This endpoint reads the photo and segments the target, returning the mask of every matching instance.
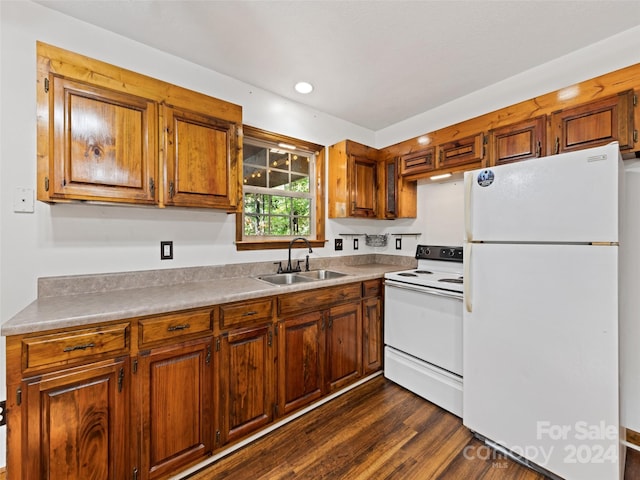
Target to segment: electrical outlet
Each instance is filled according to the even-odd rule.
[[[403,238],[399,237],[395,239],[395,246],[396,250],[401,250],[402,246],[402,239]]]
[[[353,241],[353,248],[354,250],[358,250],[359,246],[359,240],[358,238],[354,238]]]
[[[161,257],[160,255],[161,260],[173,259],[173,242],[171,241],[161,241]]]
[[[334,241],[334,247],[335,251],[339,251],[343,250],[343,239],[340,238],[336,238]]]
[[[30,188],[22,187],[16,187],[14,193],[14,212],[34,213],[34,190]]]

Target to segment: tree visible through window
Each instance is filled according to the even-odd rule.
[[[274,238],[282,238],[298,236],[309,237],[315,235],[314,228],[315,196],[313,183],[309,180],[315,178],[315,153],[298,150],[292,145],[275,144],[251,138],[245,138],[243,146],[243,184],[244,196],[243,219],[243,239]]]

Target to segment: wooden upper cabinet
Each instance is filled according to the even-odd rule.
[[[378,214],[378,170],[377,150],[349,140],[345,140],[329,148],[329,179],[328,188],[329,210],[329,218],[339,218],[354,217],[375,218]]]
[[[401,156],[399,160],[400,166],[400,174],[404,176],[429,172],[435,169],[435,147],[429,147],[422,150],[408,153]]]
[[[43,191],[45,200],[62,199],[74,200],[125,201],[135,203],[156,203],[155,187],[157,157],[155,140],[156,130],[157,105],[153,101],[130,94],[113,91],[53,75],[48,75],[48,92],[41,92],[47,96],[51,108],[50,129],[52,136],[50,146],[48,172],[41,180],[38,191]]]
[[[235,211],[242,188],[237,171],[242,157],[238,139],[241,133],[242,111],[240,106],[64,50],[38,42],[37,110],[38,200],[47,202],[88,201],[215,208]]]
[[[202,114],[191,112],[173,107],[163,106],[164,132],[166,163],[163,201],[165,205],[219,208],[232,208],[236,202],[236,192],[237,172],[235,166],[235,157],[237,136],[235,124]]]
[[[550,140],[554,143],[550,148],[550,153],[561,153],[604,145],[617,140],[621,150],[633,148],[634,144],[634,93],[631,89],[612,96],[552,113],[551,118],[551,130],[552,134]]]
[[[445,143],[438,146],[437,170],[442,170],[451,169],[456,170],[463,166],[467,169],[474,168],[475,166],[480,167],[485,155],[485,144],[484,146],[485,137],[483,133],[456,140]]]
[[[539,157],[546,155],[546,115],[519,122],[489,131],[489,152],[491,165],[499,165]]]

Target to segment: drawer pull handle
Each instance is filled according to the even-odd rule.
[[[64,348],[64,352],[72,352],[78,350],[86,350],[86,349],[95,347],[95,343],[89,343],[87,344],[71,346]]]
[[[177,325],[168,327],[168,331],[170,332],[184,330],[190,328],[190,324],[179,324],[181,325]]]
[[[254,315],[258,313],[257,311],[250,311],[243,313],[242,317],[243,316],[250,316]]]

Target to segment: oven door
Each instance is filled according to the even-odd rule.
[[[385,285],[385,330],[384,337],[386,345],[462,377],[462,294],[386,280]]]

